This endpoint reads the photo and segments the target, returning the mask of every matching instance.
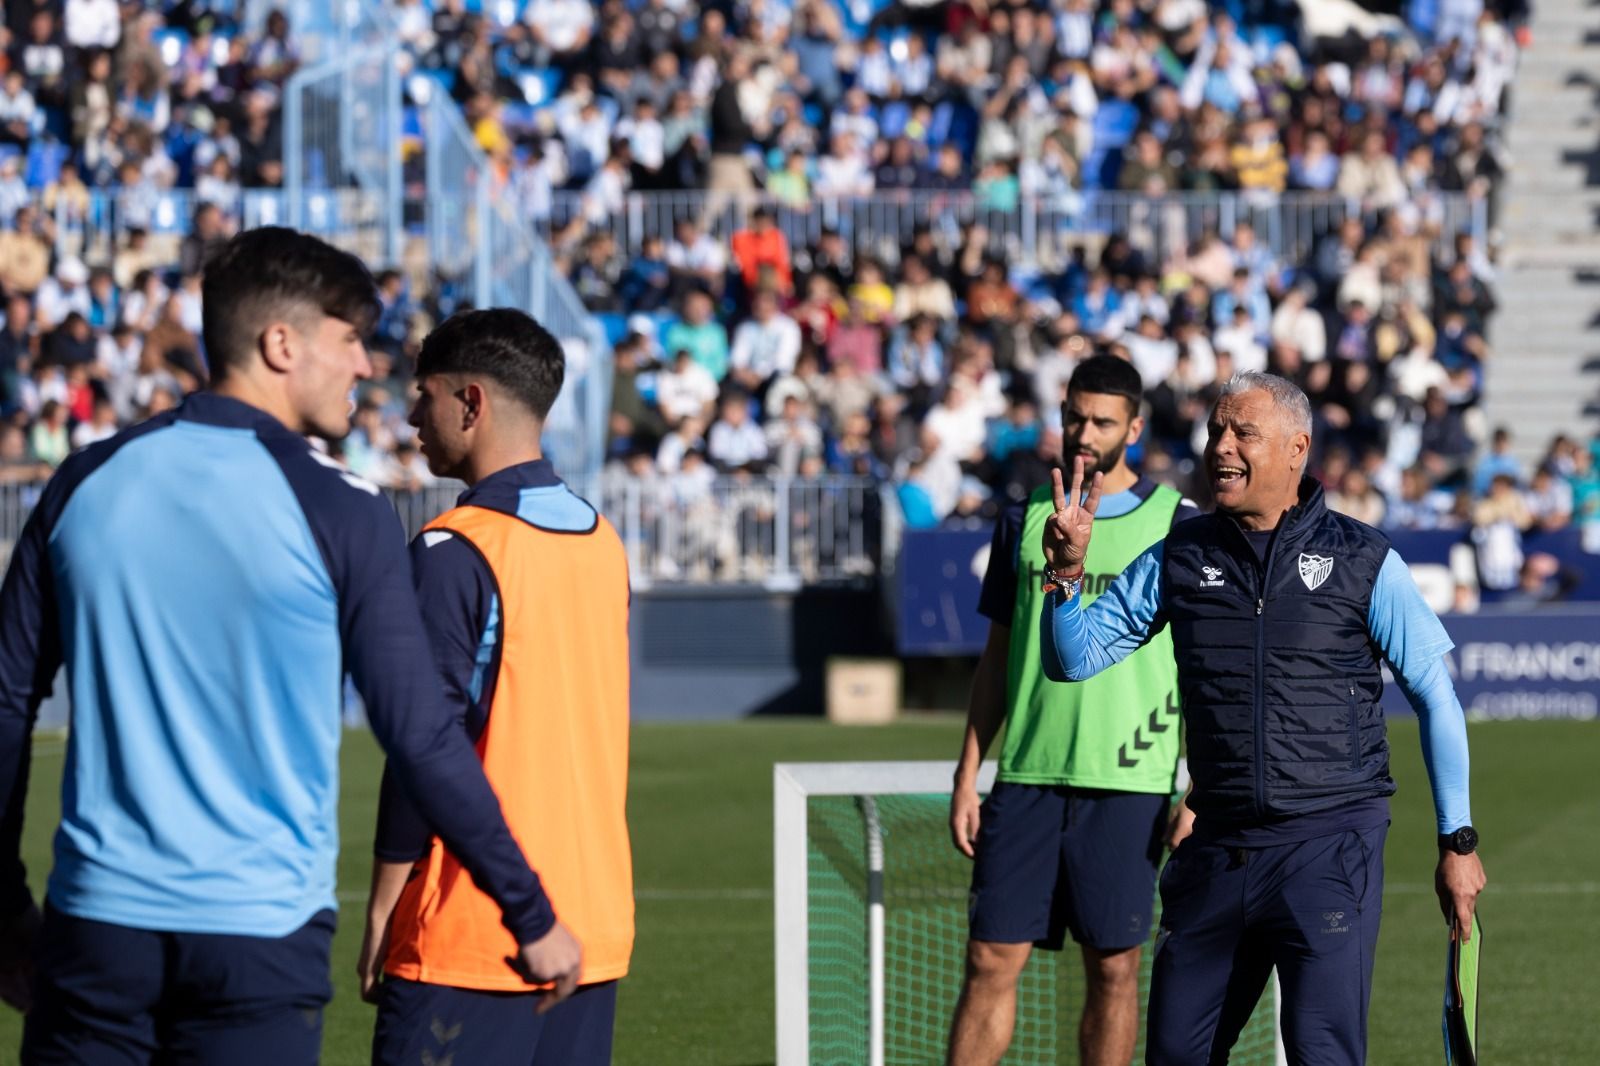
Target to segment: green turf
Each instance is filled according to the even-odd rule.
[[[935,718],[878,729],[843,729],[816,722],[766,721],[718,725],[646,725],[635,728],[630,811],[635,851],[639,934],[633,970],[620,995],[616,1060],[619,1066],[745,1066],[773,1061],[770,766],[777,761],[954,758],[961,728],[957,718]],[[1591,778],[1600,764],[1600,724],[1559,723],[1484,723],[1472,726],[1474,819],[1484,838],[1491,887],[1482,907],[1491,938],[1484,951],[1480,1032],[1484,1060],[1528,1066],[1589,1061],[1595,1008],[1589,974],[1600,911],[1600,852],[1588,842],[1597,807]],[[1370,1060],[1377,1065],[1439,1062],[1445,927],[1431,888],[1434,851],[1432,817],[1413,723],[1391,726],[1399,793],[1387,853],[1387,893],[1371,1015]],[[328,1014],[324,1061],[334,1066],[364,1064],[372,1014],[354,995],[353,967],[379,768],[378,752],[365,734],[349,734],[345,748],[342,818],[345,849],[338,882],[347,902],[334,960],[337,997]],[[47,867],[62,744],[45,740],[38,745],[24,848],[37,891]],[[0,1010],[0,1062],[13,1062],[19,1027],[16,1016]]]

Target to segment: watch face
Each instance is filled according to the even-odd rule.
[[[1454,835],[1454,849],[1461,854],[1469,854],[1476,850],[1478,842],[1478,833],[1470,826],[1459,829]]]

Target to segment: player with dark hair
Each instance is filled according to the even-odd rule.
[[[1054,511],[1050,484],[1006,512],[997,525],[979,607],[992,623],[971,691],[968,720],[952,793],[951,828],[957,848],[975,860],[965,981],[950,1037],[950,1064],[996,1064],[1007,1049],[1014,1029],[1017,982],[1034,945],[1059,951],[1069,931],[1082,950],[1088,988],[1078,1036],[1082,1063],[1123,1065],[1131,1061],[1137,1038],[1140,947],[1147,938],[1177,759],[1176,688],[1169,643],[1157,640],[1090,689],[1047,685],[1038,667],[1039,618],[1044,603],[1040,533]],[[1094,589],[1102,588],[1147,546],[1165,536],[1175,520],[1197,513],[1177,492],[1138,476],[1126,462],[1126,448],[1140,439],[1142,380],[1133,365],[1110,355],[1086,359],[1071,376],[1063,409],[1063,462],[1081,458],[1104,475],[1108,495],[1097,522],[1096,555],[1088,562]],[[980,808],[976,779],[983,756],[1004,723],[1005,733],[996,786]],[[1188,824],[1180,817],[1171,830],[1180,836]]]
[[[1312,408],[1299,387],[1277,375],[1246,371],[1227,381],[1210,415],[1205,461],[1217,511],[1180,524],[1136,559],[1091,606],[1082,608],[1099,537],[1105,478],[1078,463],[1068,490],[1055,473],[1055,512],[1039,531],[1049,587],[1038,648],[1046,675],[1070,691],[1160,639],[1175,657],[1193,788],[1194,829],[1161,872],[1162,921],[1153,965],[1146,1062],[1159,1066],[1224,1063],[1275,969],[1281,985],[1280,1025],[1289,1060],[1355,1066],[1366,1061],[1368,1008],[1383,896],[1384,847],[1393,792],[1381,691],[1383,659],[1417,713],[1439,830],[1435,886],[1447,923],[1467,937],[1485,877],[1470,816],[1466,723],[1446,667],[1452,642],[1383,533],[1328,508],[1320,485],[1304,473],[1311,444]]]
[[[0,598],[0,797],[6,798],[0,840],[1,987],[15,1006],[29,1007],[25,972],[38,959],[21,1061],[81,1066],[179,1061],[280,1066],[317,1062],[334,924],[342,675],[351,673],[396,776],[493,899],[517,970],[570,992],[581,958],[509,831],[470,744],[450,718],[420,619],[399,521],[379,491],[315,449],[305,435],[336,439],[349,432],[350,390],[371,372],[362,338],[378,306],[372,280],[360,261],[310,236],[274,227],[243,232],[217,254],[204,280],[204,331],[213,384],[178,407],[69,457],[47,486],[17,545]],[[18,853],[32,719],[64,662],[72,708],[60,817],[41,931]]]
[[[514,945],[498,922],[492,902],[463,876],[461,863],[387,780],[379,813],[372,895],[360,968],[364,996],[378,1004],[373,1063],[459,1062],[493,1066],[596,1066],[610,1062],[617,981],[627,973],[634,933],[630,844],[625,813],[629,732],[628,574],[623,544],[609,523],[559,479],[539,448],[543,424],[562,386],[565,359],[558,341],[532,318],[513,309],[456,313],[426,338],[416,366],[419,394],[411,419],[433,473],[469,484],[456,507],[433,521],[411,546],[418,592],[451,705],[478,751],[510,825],[585,951],[577,994],[547,1012],[501,961]]]

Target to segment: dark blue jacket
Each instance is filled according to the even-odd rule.
[[[1166,542],[1162,580],[1166,618],[1172,629],[1186,727],[1189,763],[1195,783],[1190,806],[1212,823],[1252,824],[1339,807],[1361,799],[1393,795],[1383,714],[1378,702],[1381,692],[1380,653],[1372,646],[1368,625],[1369,600],[1390,544],[1377,530],[1326,508],[1321,487],[1309,479],[1302,481],[1299,504],[1284,517],[1262,562],[1234,519],[1216,513],[1176,525]]]

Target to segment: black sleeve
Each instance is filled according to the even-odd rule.
[[[0,681],[0,794],[6,804],[0,819],[0,918],[8,918],[26,909],[32,900],[20,854],[20,841],[30,767],[31,735],[38,707],[48,695],[62,657],[47,543],[54,516],[44,504],[35,509],[15,546],[0,594]]]
[[[978,606],[979,613],[993,622],[1009,627],[1014,617],[1018,584],[1018,569],[1021,535],[1026,506],[1025,502],[1011,504],[1004,509],[996,522],[992,538],[989,558],[981,588]]]
[[[501,644],[496,584],[491,571],[474,548],[456,533],[423,533],[411,544],[411,557],[418,600],[423,609],[422,617],[443,683],[446,705],[469,739],[476,742],[486,722]],[[428,854],[434,830],[403,791],[390,768],[385,767],[373,853],[388,862],[415,862]]]
[[[19,851],[30,768],[32,732],[39,706],[49,695],[64,657],[48,542],[55,525],[75,489],[129,438],[170,423],[171,415],[150,419],[137,430],[70,455],[46,485],[15,546],[0,591],[0,797],[5,805],[0,817],[0,919],[20,913],[33,901]]]

